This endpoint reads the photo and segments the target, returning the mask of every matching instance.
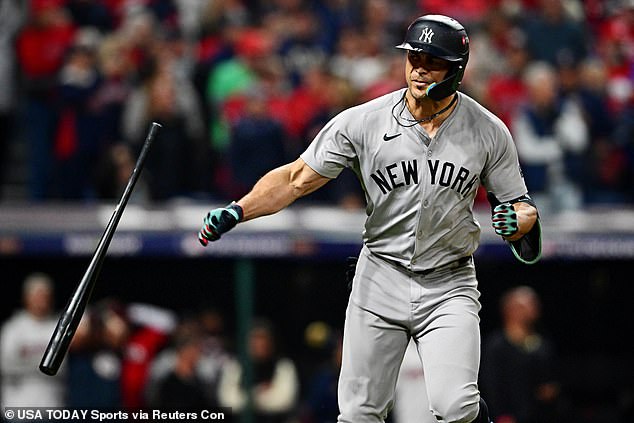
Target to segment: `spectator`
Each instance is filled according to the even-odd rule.
[[[283,126],[287,154],[303,150],[304,137],[328,105],[321,102],[320,89],[328,77],[325,68],[336,75],[355,75],[347,81],[358,91],[356,102],[366,101],[403,84],[399,60],[384,56],[400,39],[400,28],[415,13],[445,13],[460,18],[471,27],[472,62],[463,81],[463,90],[494,111],[511,127],[513,110],[525,99],[519,76],[529,60],[546,62],[562,70],[561,75],[577,78],[577,65],[592,55],[600,60],[606,71],[605,101],[615,121],[627,112],[633,91],[634,47],[634,7],[627,1],[526,0],[520,1],[463,0],[452,3],[435,0],[389,2],[385,0],[308,2],[301,0],[259,2],[162,0],[142,1],[33,0],[24,2],[5,0],[0,8],[0,56],[0,84],[11,75],[11,53],[15,53],[22,85],[7,81],[0,97],[0,163],[6,160],[8,132],[15,117],[24,122],[18,141],[23,137],[27,146],[28,196],[34,200],[57,198],[90,198],[101,195],[88,169],[94,168],[95,156],[107,160],[113,143],[128,140],[130,126],[136,126],[136,141],[145,133],[148,119],[122,122],[123,104],[138,103],[137,91],[131,93],[131,80],[146,81],[154,77],[155,62],[170,62],[166,67],[192,103],[198,103],[196,139],[188,132],[184,157],[177,142],[168,144],[175,163],[187,174],[184,187],[173,188],[179,178],[154,178],[165,182],[165,186],[153,187],[153,199],[161,201],[176,196],[230,197],[221,187],[234,185],[227,155],[232,127],[245,112],[246,98],[254,87],[260,88],[275,79],[275,93],[267,93],[267,109]],[[596,144],[591,133],[585,172],[578,178],[594,186],[587,199],[595,203],[629,201],[620,180],[628,170],[627,153],[611,145],[609,137]],[[82,86],[82,99],[76,83],[68,84],[69,67],[74,68],[83,52],[68,54],[77,30],[96,29],[103,37],[98,50],[97,87]],[[24,100],[18,116],[15,112],[15,86]],[[92,151],[83,149],[90,138]],[[271,67],[281,68],[271,78]],[[147,166],[162,169],[162,163]],[[66,82],[58,85],[60,75]],[[182,128],[173,133],[183,135]]]
[[[229,140],[228,132],[231,121],[237,118],[238,113],[232,111],[226,104],[233,97],[251,89],[257,83],[257,68],[261,60],[270,53],[273,46],[271,36],[266,30],[257,28],[239,29],[236,35],[229,31],[225,35],[232,38],[228,39],[233,42],[234,56],[221,61],[211,68],[208,76],[205,97],[210,106],[212,114],[211,137],[214,148],[221,152],[225,150]]]
[[[188,80],[178,78],[170,66],[171,61],[156,61],[153,72],[144,83],[132,92],[126,103],[123,117],[124,133],[127,141],[134,145],[139,145],[143,140],[151,121],[159,122],[163,127],[151,154],[146,163],[147,178],[151,197],[153,201],[164,201],[170,198],[192,195],[196,181],[196,166],[200,143],[204,133],[204,126],[202,118],[200,104],[192,84]]]
[[[577,98],[582,107],[584,118],[588,126],[590,143],[584,158],[584,186],[585,201],[589,204],[615,204],[627,202],[628,191],[626,179],[628,164],[626,149],[615,139],[616,115],[611,111],[608,90],[607,70],[602,62],[596,59],[588,59],[571,71],[578,75],[578,83],[571,95]]]
[[[101,117],[98,127],[103,144],[108,147],[119,141],[124,139],[122,129],[123,112],[126,101],[132,92],[135,69],[130,56],[130,46],[121,33],[113,32],[103,37],[97,52],[98,68],[102,81],[97,92],[94,97],[91,105]]]
[[[484,89],[483,97],[483,101],[487,108],[498,115],[509,128],[512,124],[513,117],[525,103],[527,98],[526,88],[522,77],[526,68],[530,64],[529,55],[525,46],[525,42],[520,34],[517,34],[513,42],[513,47],[508,49],[507,55],[505,57],[505,64],[503,70],[492,73]]]
[[[526,34],[527,46],[533,61],[544,61],[554,66],[564,62],[580,62],[587,56],[588,50],[587,45],[589,41],[586,36],[587,32],[582,23],[572,16],[564,6],[564,0],[539,0],[537,10],[524,18],[522,26]]]
[[[102,149],[99,128],[99,117],[97,111],[92,106],[96,94],[103,80],[97,70],[96,49],[99,42],[99,35],[86,29],[78,32],[73,45],[69,47],[64,63],[60,71],[57,89],[59,98],[58,109],[60,113],[57,131],[55,132],[54,181],[51,193],[51,197],[69,200],[80,200],[94,197],[94,169]]]
[[[284,10],[286,27],[279,42],[276,53],[281,57],[292,86],[296,87],[304,80],[306,70],[326,66],[328,57],[328,43],[322,38],[317,15],[309,7],[298,7],[292,10]]]
[[[615,113],[621,113],[634,98],[634,4],[630,1],[616,2],[610,9],[612,13],[607,13],[605,18],[598,27],[596,33],[595,52],[600,57],[606,68],[608,97],[611,110]]]
[[[131,328],[126,315],[124,305],[115,299],[107,298],[99,301],[88,309],[74,335],[68,354],[68,397],[67,406],[73,408],[89,407],[94,408],[118,408],[122,406],[120,381],[124,348],[131,332]]]
[[[357,101],[360,103],[364,102],[388,93],[404,86],[405,85],[405,81],[402,70],[402,57],[397,54],[391,54],[385,58],[386,64],[385,72],[375,81],[367,87],[361,94]]]
[[[0,59],[0,113],[0,199],[2,195],[2,187],[6,174],[6,169],[10,143],[15,135],[15,127],[17,115],[18,99],[16,61],[14,46],[15,38],[26,18],[27,12],[27,3],[19,0],[8,0],[0,3]]]
[[[2,393],[1,391],[2,407],[60,407],[65,405],[66,383],[66,365],[62,364],[58,376],[53,378],[42,373],[38,367],[58,320],[52,313],[54,289],[51,277],[43,273],[33,273],[26,277],[23,286],[23,309],[19,310],[7,321],[3,324],[0,335],[0,361]]]
[[[557,76],[553,67],[543,62],[531,64],[526,70],[524,80],[528,95],[528,102],[514,117],[511,130],[515,139],[519,156],[527,186],[544,213],[578,209],[582,204],[581,186],[580,188],[582,155],[588,146],[588,130],[580,108],[576,102],[560,96]]]
[[[224,325],[223,316],[215,309],[209,308],[202,311],[198,316],[183,319],[171,337],[171,345],[159,353],[152,362],[145,394],[149,405],[155,407],[165,404],[164,399],[181,384],[186,392],[190,392],[192,398],[184,401],[194,407],[218,407],[217,390],[221,369],[228,359],[223,337]],[[166,399],[171,403],[176,403],[175,399]]]
[[[298,375],[293,361],[280,355],[279,347],[274,336],[273,329],[270,323],[263,320],[255,322],[249,333],[248,344],[249,353],[253,366],[252,383],[249,388],[244,379],[245,373],[239,362],[235,360],[229,361],[223,370],[219,387],[218,395],[221,406],[232,408],[234,412],[240,414],[251,404],[255,420],[259,423],[282,423],[288,421],[295,409],[299,391]]]
[[[556,357],[552,344],[537,328],[541,310],[538,294],[529,286],[518,286],[507,291],[502,297],[500,303],[500,310],[503,327],[487,336],[483,344],[481,382],[483,392],[486,396],[494,423],[550,423],[561,422],[564,416],[558,414],[558,405],[560,389],[556,374]]]
[[[161,407],[193,409],[205,409],[214,405],[208,396],[206,387],[198,374],[198,368],[202,354],[202,337],[200,326],[197,321],[188,322],[184,321],[176,330],[172,337],[172,344],[173,362],[168,372],[154,382],[157,395],[148,403],[152,407]]]
[[[24,87],[25,103],[23,128],[28,147],[29,186],[28,193],[31,200],[44,200],[50,196],[50,184],[52,172],[54,145],[54,136],[58,126],[59,112],[54,91],[57,83],[57,75],[63,64],[66,53],[73,42],[76,28],[66,12],[62,0],[32,0],[31,4],[29,20],[18,36],[16,48]]]
[[[122,16],[123,20],[117,30],[126,41],[129,55],[129,59],[133,64],[135,70],[141,75],[152,70],[153,55],[157,48],[160,33],[164,30],[157,18],[144,6],[138,4],[126,6],[126,13]]]
[[[330,67],[333,74],[341,78],[345,78],[357,91],[362,91],[378,81],[386,72],[386,64],[390,64],[384,57],[379,54],[380,50],[376,37],[371,37],[366,33],[359,33],[358,30],[350,28],[346,30],[342,31],[336,52],[330,59]]]
[[[271,115],[267,108],[267,99],[262,95],[256,94],[250,96],[241,117],[232,125],[230,135],[230,143],[228,149],[228,159],[234,188],[233,192],[227,193],[229,198],[237,198],[245,195],[252,185],[271,168],[279,166],[285,163],[287,158],[285,151],[285,133],[281,122]]]
[[[285,126],[288,135],[291,142],[291,147],[288,154],[292,156],[303,149],[310,140],[304,138],[310,122],[318,116],[326,111],[327,103],[324,97],[324,88],[328,85],[331,78],[330,72],[325,67],[312,67],[314,68],[305,69],[300,84],[293,89],[288,98],[288,111]]]
[[[213,307],[205,307],[198,316],[201,325],[202,333],[202,356],[198,368],[200,376],[206,385],[209,397],[214,405],[218,406],[218,400],[217,396],[221,370],[229,359],[229,355],[225,329],[225,319],[223,314],[220,310]]]
[[[204,96],[210,116],[209,133],[211,149],[211,158],[214,168],[213,176],[214,182],[214,188],[226,186],[231,184],[229,167],[226,162],[227,149],[230,141],[230,129],[232,124],[236,122],[244,110],[245,99],[244,94],[249,93],[259,82],[259,69],[268,67],[270,62],[267,58],[272,51],[273,45],[273,40],[269,31],[264,28],[226,28],[223,33],[223,39],[232,49],[232,54],[219,60],[209,69],[204,90]],[[219,188],[219,195],[226,197],[227,193]]]
[[[166,345],[176,326],[176,316],[169,310],[147,304],[135,304],[128,305],[125,311],[131,326],[131,333],[124,347],[121,375],[122,402],[124,407],[133,410],[142,408],[147,405],[145,396],[151,365],[157,355]]]
[[[505,76],[513,72],[514,58],[517,51],[525,52],[524,40],[525,36],[508,15],[502,9],[493,8],[484,15],[483,25],[470,36],[470,54],[469,65],[466,70],[463,84],[468,93],[478,100],[485,100],[486,92],[491,79],[496,76]]]
[[[363,49],[366,55],[372,56],[386,52],[393,52],[393,47],[401,42],[402,35],[401,34],[402,29],[407,26],[412,16],[417,14],[414,2],[400,1],[395,2],[386,0],[370,0],[362,3],[360,12],[361,22],[356,26],[362,29],[362,33],[367,41],[367,45]]]
[[[343,339],[341,331],[334,331],[322,322],[315,322],[307,327],[305,334],[307,343],[315,350],[328,355],[324,363],[312,357],[307,361],[318,361],[317,368],[308,374],[306,380],[306,391],[304,395],[304,403],[302,408],[301,423],[326,423],[335,422],[339,414],[337,398],[337,387],[341,364]]]

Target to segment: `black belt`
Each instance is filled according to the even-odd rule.
[[[411,271],[412,273],[425,276],[434,272],[437,270],[449,267],[458,267],[467,264],[471,260],[472,256],[466,256],[461,258],[443,265],[433,268],[423,270],[419,271]]]
[[[417,271],[408,269],[401,264],[393,260],[382,257],[376,255],[374,256],[384,261],[390,265],[400,270],[408,272],[415,275],[419,275],[424,276],[432,273],[438,270],[449,268],[459,267],[468,263],[472,259],[471,255],[463,257],[437,267],[421,270]]]

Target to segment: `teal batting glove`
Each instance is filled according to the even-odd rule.
[[[505,237],[513,236],[518,230],[518,224],[517,215],[513,207],[510,203],[504,203],[496,206],[493,210],[492,221],[492,225],[498,235]]]
[[[199,242],[204,246],[207,246],[210,241],[215,241],[221,238],[221,235],[227,232],[236,226],[243,218],[243,209],[234,202],[225,207],[211,210],[203,220],[203,226],[198,235]]]

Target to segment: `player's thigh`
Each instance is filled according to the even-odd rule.
[[[419,339],[418,347],[422,359],[430,407],[444,421],[459,421],[477,410],[479,395],[477,384],[480,355],[479,303],[469,296],[456,296],[444,302],[434,311],[429,325]]]
[[[339,380],[339,400],[343,421],[382,421],[372,419],[387,414],[392,405],[398,372],[410,337],[404,328],[377,315],[359,307],[351,301],[346,312],[342,362],[342,367]]]

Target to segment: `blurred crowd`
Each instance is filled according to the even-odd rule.
[[[58,320],[55,309],[55,283],[49,274],[37,272],[27,276],[22,286],[22,305],[2,323],[0,333],[0,404],[4,407],[61,407],[110,410],[168,409],[185,411],[216,410],[221,407],[233,416],[240,416],[248,410],[257,423],[318,423],[337,420],[336,388],[341,358],[341,332],[321,321],[311,322],[306,328],[302,346],[289,353],[275,323],[268,318],[255,316],[243,336],[246,340],[244,351],[237,347],[239,335],[229,329],[222,310],[213,306],[206,306],[186,312],[180,312],[146,303],[127,303],[113,297],[106,297],[90,303],[74,335],[67,354],[57,374],[53,377],[40,373],[38,366]]]
[[[3,0],[0,5],[0,170],[5,179],[12,143],[24,143],[27,193],[30,200],[92,200],[117,198],[128,179],[150,123],[158,120],[164,127],[152,148],[135,200],[153,202],[184,198],[226,201],[240,197],[265,171],[296,158],[331,116],[346,108],[404,86],[404,57],[393,47],[400,42],[409,22],[427,12],[453,16],[466,26],[471,40],[471,54],[462,89],[504,120],[515,137],[527,184],[541,206],[554,212],[596,204],[632,204],[634,194],[634,0],[417,0]],[[307,200],[360,208],[365,201],[352,173],[343,173],[339,182],[314,194]]]

